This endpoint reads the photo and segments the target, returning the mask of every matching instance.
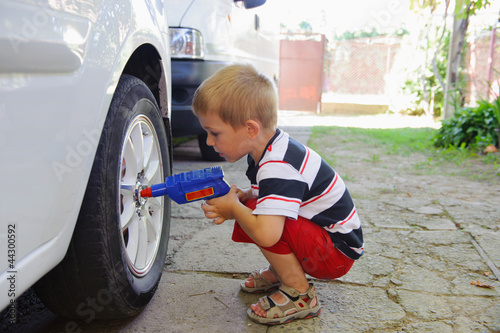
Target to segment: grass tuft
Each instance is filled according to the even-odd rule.
[[[397,160],[407,170],[401,170],[408,173],[423,174],[467,175],[473,179],[488,180],[497,179],[500,174],[500,153],[485,154],[463,147],[436,148],[432,142],[437,130],[426,128],[372,129],[326,126],[317,126],[312,128],[312,133],[308,144],[335,168],[344,166],[349,173],[349,166],[355,162],[367,164],[367,168],[372,167],[394,169]]]

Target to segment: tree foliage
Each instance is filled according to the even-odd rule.
[[[450,34],[450,45],[448,53],[447,73],[444,84],[445,96],[444,116],[448,117],[452,115],[454,109],[463,105],[463,98],[461,98],[463,87],[460,83],[465,81],[461,80],[460,71],[460,65],[464,53],[465,39],[469,23],[469,18],[477,13],[480,9],[485,8],[490,5],[490,0],[456,0],[453,16],[454,20]],[[440,0],[410,0],[411,7],[414,11],[421,12],[427,10],[434,12],[438,6],[445,4],[447,14],[451,0],[444,0],[444,2]],[[446,26],[446,16],[445,14],[443,25]]]
[[[356,31],[346,31],[344,32],[340,35],[335,35],[334,38],[336,40],[349,40],[363,38],[368,38],[373,37],[384,36],[389,35],[388,33],[381,33],[374,28],[372,28],[371,31],[364,30]],[[408,30],[404,29],[405,28],[400,28],[391,33],[390,35],[393,36],[401,36],[409,34]]]
[[[485,8],[491,4],[489,0],[456,0],[455,11],[455,15],[462,19],[476,14],[480,9]],[[450,3],[450,0],[410,0],[410,7],[413,11],[418,12],[428,9],[433,12],[443,3],[448,7]]]

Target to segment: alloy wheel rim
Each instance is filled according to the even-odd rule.
[[[118,211],[121,240],[128,267],[133,274],[139,277],[146,275],[153,265],[160,244],[163,221],[164,197],[148,198],[142,198],[139,193],[144,188],[164,181],[162,158],[158,138],[151,121],[145,115],[139,115],[132,122],[127,131],[121,153],[121,164],[119,176]]]

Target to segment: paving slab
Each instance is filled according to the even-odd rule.
[[[173,332],[177,333],[192,332],[266,332],[267,328],[247,320],[246,310],[256,298],[239,291],[239,280],[228,278],[212,276],[195,272],[174,273],[170,272],[162,277],[159,289],[145,311],[140,314],[136,319],[122,330],[128,332]]]
[[[355,198],[364,226],[366,253],[345,276],[333,281],[314,280],[323,309],[319,318],[270,327],[267,332],[285,331],[320,332],[390,332],[400,331],[423,332],[467,332],[468,330],[490,332],[498,330],[500,311],[498,306],[500,285],[496,279],[487,276],[488,266],[472,244],[467,230],[458,229],[462,225],[449,216],[451,211],[464,220],[469,218],[475,203],[469,203],[469,209],[465,209],[463,200],[440,198],[437,190],[434,197],[419,195],[398,196],[389,186],[386,197],[376,201],[369,198]],[[239,282],[251,271],[267,265],[254,245],[232,243],[230,239],[233,223],[228,221],[222,225],[202,226],[202,231],[185,240],[167,268],[167,276],[180,274],[182,283],[199,282],[200,274],[202,280],[224,279],[234,298],[226,298],[228,304],[232,304],[237,317],[242,321],[230,327],[236,331],[244,327],[249,332],[260,328],[245,317],[246,308],[259,297],[239,292]],[[224,165],[225,170],[236,179],[245,165]],[[496,234],[477,233],[478,241],[486,244],[494,242]],[[396,179],[397,187],[406,182],[406,190],[422,189],[408,181]],[[400,212],[398,220],[384,213],[389,209]],[[494,288],[480,288],[470,283],[476,281],[486,284]],[[307,140],[307,130],[299,129],[301,141]],[[191,223],[206,224],[198,215],[198,219],[191,219]],[[186,212],[182,209],[175,216],[190,214],[197,210]],[[490,205],[488,214],[496,214],[496,208]],[[498,251],[494,246],[489,248],[490,253]],[[432,183],[423,185],[432,191]],[[214,299],[204,298],[211,303]],[[287,130],[293,134],[293,128]]]
[[[323,307],[320,317],[271,327],[256,324],[247,319],[246,310],[263,295],[252,295],[240,291],[240,283],[252,271],[268,265],[254,245],[233,243],[230,239],[234,221],[217,226],[204,217],[199,202],[182,205],[173,204],[168,256],[161,282],[153,299],[140,315],[126,320],[72,324],[72,322],[55,316],[45,309],[40,311],[35,324],[26,323],[18,327],[20,332],[249,332],[369,332],[382,333],[405,332],[485,333],[500,332],[500,197],[498,187],[461,176],[459,186],[440,173],[429,177],[423,173],[408,177],[398,171],[405,168],[406,161],[383,165],[385,157],[373,162],[370,172],[353,174],[349,167],[363,164],[355,157],[359,152],[338,145],[332,147],[350,162],[341,163],[336,169],[345,179],[359,211],[363,226],[366,252],[346,275],[333,281],[313,280],[318,291],[318,298]],[[231,164],[223,162],[205,162],[201,160],[195,139],[177,148],[173,166],[175,173],[213,166],[222,165],[229,183],[247,188],[248,182],[245,176],[246,164],[244,160]],[[286,131],[306,144],[312,128],[292,125],[305,121],[285,119]],[[320,122],[324,125],[346,124],[347,119],[321,117]],[[314,117],[308,114],[305,119],[310,122]],[[443,190],[454,195],[443,195]]]

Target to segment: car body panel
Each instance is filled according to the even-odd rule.
[[[164,69],[170,73],[169,41],[165,10],[161,1],[69,1],[11,1],[0,2],[0,16],[3,26],[0,33],[0,42],[8,51],[1,51],[0,90],[0,179],[8,193],[8,199],[0,202],[0,240],[2,248],[7,248],[7,236],[9,225],[15,225],[15,258],[13,267],[4,257],[0,262],[0,293],[6,296],[11,285],[6,279],[15,273],[15,297],[19,296],[63,258],[70,242],[86,187],[100,135],[115,88],[122,72],[132,53],[143,44],[151,44],[162,57]],[[9,298],[1,297],[0,309],[8,305]],[[170,76],[164,82],[170,84]]]

